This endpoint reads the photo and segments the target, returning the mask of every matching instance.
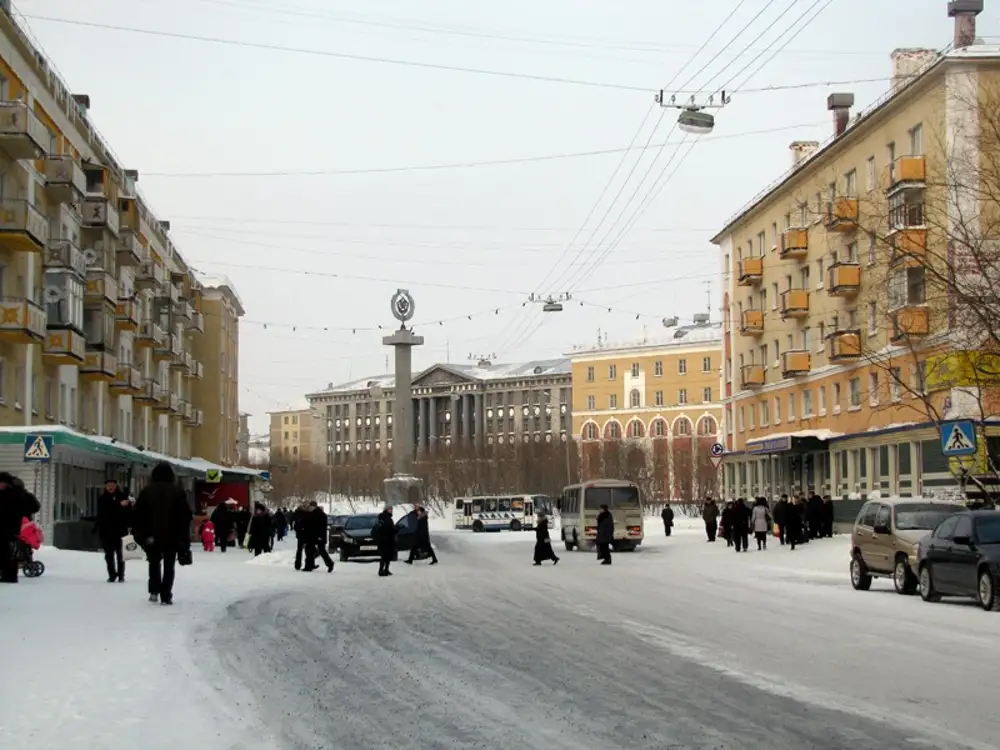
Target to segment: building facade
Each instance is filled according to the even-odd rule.
[[[978,169],[998,144],[986,141],[985,118],[994,118],[1000,102],[1000,48],[975,43],[976,3],[949,4],[949,14],[956,16],[956,40],[951,51],[899,50],[893,53],[893,90],[867,111],[851,117],[852,94],[832,94],[827,101],[835,129],[827,143],[793,142],[793,168],[729,221],[712,241],[720,248],[724,294],[723,390],[725,446],[724,485],[729,497],[811,492],[858,501],[875,493],[905,496],[949,495],[956,489],[956,461],[943,455],[938,423],[965,417],[984,424],[983,388],[942,376],[954,351],[968,347],[969,331],[960,329],[960,301],[935,279],[951,279],[960,236],[980,237],[991,231],[980,217],[997,216],[997,205],[970,203],[956,186],[986,179]],[[993,429],[982,425],[982,444],[996,441]]]
[[[414,422],[414,433],[408,440],[418,457],[428,455],[440,448],[499,446],[521,443],[566,442],[572,425],[570,362],[567,358],[514,364],[495,364],[482,360],[476,365],[436,364],[414,376],[412,387]],[[394,377],[383,375],[334,386],[306,397],[312,407],[326,417],[326,446],[334,464],[385,454],[394,449],[395,437],[393,433]]]
[[[326,436],[325,417],[318,411],[307,409],[270,412],[269,444],[271,449],[271,458],[274,463],[286,465],[301,462],[326,464]]]
[[[169,223],[156,218],[136,189],[139,173],[122,167],[88,120],[89,97],[72,93],[0,3],[0,427],[59,426],[178,457],[191,457],[198,433],[216,417],[205,408],[206,367],[192,352],[205,333],[212,294],[189,268],[169,237]],[[214,451],[197,451],[212,460]]]

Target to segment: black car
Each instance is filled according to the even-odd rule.
[[[975,598],[985,610],[1000,610],[1000,594],[996,591],[1000,580],[1000,511],[979,510],[957,513],[942,521],[929,536],[924,537],[919,544],[917,557],[920,592],[924,601],[939,601],[942,595]]]
[[[350,516],[344,515],[329,515],[328,520],[329,541],[328,546],[329,551],[334,552],[339,548],[343,535],[343,530],[346,523]]]
[[[361,514],[347,517],[343,529],[339,547],[341,561],[346,561],[352,558],[377,557],[378,553],[377,545],[372,536],[372,531],[378,518],[378,514]],[[396,551],[408,551],[412,546],[417,526],[416,513],[412,511],[396,521]]]

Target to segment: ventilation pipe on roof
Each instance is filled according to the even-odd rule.
[[[792,166],[795,167],[799,165],[811,156],[819,148],[820,144],[818,141],[793,141],[789,146],[792,156]]]
[[[833,112],[834,118],[834,134],[837,138],[846,132],[850,119],[850,109],[854,104],[855,97],[853,93],[835,93],[829,95],[827,102],[827,107],[829,111]]]
[[[892,93],[896,92],[918,76],[938,58],[938,52],[932,49],[918,48],[902,48],[894,50],[891,54],[892,68]]]
[[[76,103],[82,110],[87,111],[91,108],[91,104],[89,95],[83,94],[73,94],[72,98]]]
[[[984,9],[984,0],[949,0],[948,5],[948,17],[954,18],[954,40],[953,45],[955,49],[961,49],[974,45],[976,41],[976,18]]]
[[[710,314],[706,313],[696,313],[693,317],[693,322],[697,325],[704,325],[710,323]]]

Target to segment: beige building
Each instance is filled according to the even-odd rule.
[[[325,464],[326,444],[324,419],[316,410],[308,409],[269,412],[270,422],[270,458],[275,463],[293,463],[300,462]]]

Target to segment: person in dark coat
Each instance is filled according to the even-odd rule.
[[[548,524],[548,519],[544,513],[539,511],[535,528],[536,538],[536,543],[534,551],[534,565],[539,566],[545,561],[552,560],[554,565],[559,563],[559,557],[555,555],[551,542]]]
[[[137,498],[133,514],[132,526],[135,539],[145,550],[149,566],[148,591],[150,601],[168,605],[172,604],[175,567],[179,553],[190,554],[190,530],[193,514],[183,488],[177,484],[173,470],[169,464],[162,462],[154,467],[149,484],[141,490]]]
[[[30,518],[40,510],[40,505],[34,495],[27,491],[19,480],[7,472],[0,472],[0,583],[18,583],[18,566],[16,552],[17,541],[19,537],[23,518]]]
[[[834,505],[830,495],[823,496],[823,511],[822,515],[823,529],[823,537],[832,538],[834,534],[834,521],[835,517],[834,510]]]
[[[288,527],[288,521],[282,509],[280,509],[274,514],[273,518],[276,535],[278,541],[282,541],[287,533]]]
[[[786,522],[789,512],[788,495],[782,494],[779,500],[775,505],[773,516],[774,522],[778,529],[779,540],[781,545],[784,545],[786,541]]]
[[[596,536],[597,556],[602,565],[611,565],[612,561],[610,548],[614,540],[614,521],[607,505],[601,505],[601,511],[597,517],[597,532]]]
[[[215,529],[216,544],[224,554],[227,548],[229,537],[233,529],[234,521],[234,515],[226,504],[222,503],[215,508],[211,516],[211,519]]]
[[[238,509],[234,515],[234,523],[236,530],[236,540],[239,548],[243,550],[245,543],[246,536],[251,519],[251,515],[249,511],[244,509]]]
[[[397,530],[393,520],[391,507],[386,507],[379,515],[376,525],[371,532],[377,545],[380,559],[378,575],[382,577],[391,576],[390,564],[396,553],[396,538]]]
[[[668,501],[661,512],[661,517],[663,521],[665,533],[665,537],[671,537],[672,529],[674,518],[674,513]]]
[[[431,559],[431,565],[437,564],[438,560],[435,551],[431,545],[429,531],[429,519],[425,508],[418,506],[415,510],[417,521],[417,525],[416,530],[408,559],[405,562],[412,565],[416,555],[420,552],[425,552]]]
[[[807,518],[809,537],[811,539],[817,539],[823,535],[823,501],[817,494],[813,494],[808,500],[807,511]]]
[[[787,507],[785,517],[785,537],[792,551],[794,551],[796,544],[802,542],[804,510],[801,499],[795,498]]]
[[[311,571],[317,568],[316,561],[317,555],[321,557],[327,566],[328,572],[333,572],[334,564],[328,553],[327,547],[328,523],[326,513],[318,505],[317,501],[311,501],[303,515],[303,529],[305,537],[306,559],[305,572]]]
[[[733,515],[734,501],[731,500],[726,502],[720,514],[721,522],[717,530],[717,534],[722,536],[727,541],[727,547],[733,547],[734,541],[732,532],[733,524]]]
[[[302,559],[306,550],[307,540],[307,533],[305,519],[306,511],[304,506],[296,509],[292,515],[292,528],[296,537],[296,553],[294,566],[296,570],[300,570],[303,564]]]
[[[270,533],[270,521],[264,507],[258,504],[255,508],[255,510],[248,527],[249,538],[248,543],[249,548],[255,557],[261,555],[267,550],[268,540]]]
[[[733,506],[731,518],[731,535],[735,546],[736,552],[748,552],[749,525],[751,512],[744,498],[738,498]]]
[[[131,506],[127,494],[120,490],[115,479],[110,479],[106,482],[104,491],[99,497],[97,503],[96,530],[104,552],[108,575],[108,582],[124,582],[125,570],[122,538],[128,533],[131,517]]]
[[[709,496],[704,503],[702,513],[706,531],[708,542],[715,542],[718,528],[718,518],[719,512],[718,507],[713,499]]]

